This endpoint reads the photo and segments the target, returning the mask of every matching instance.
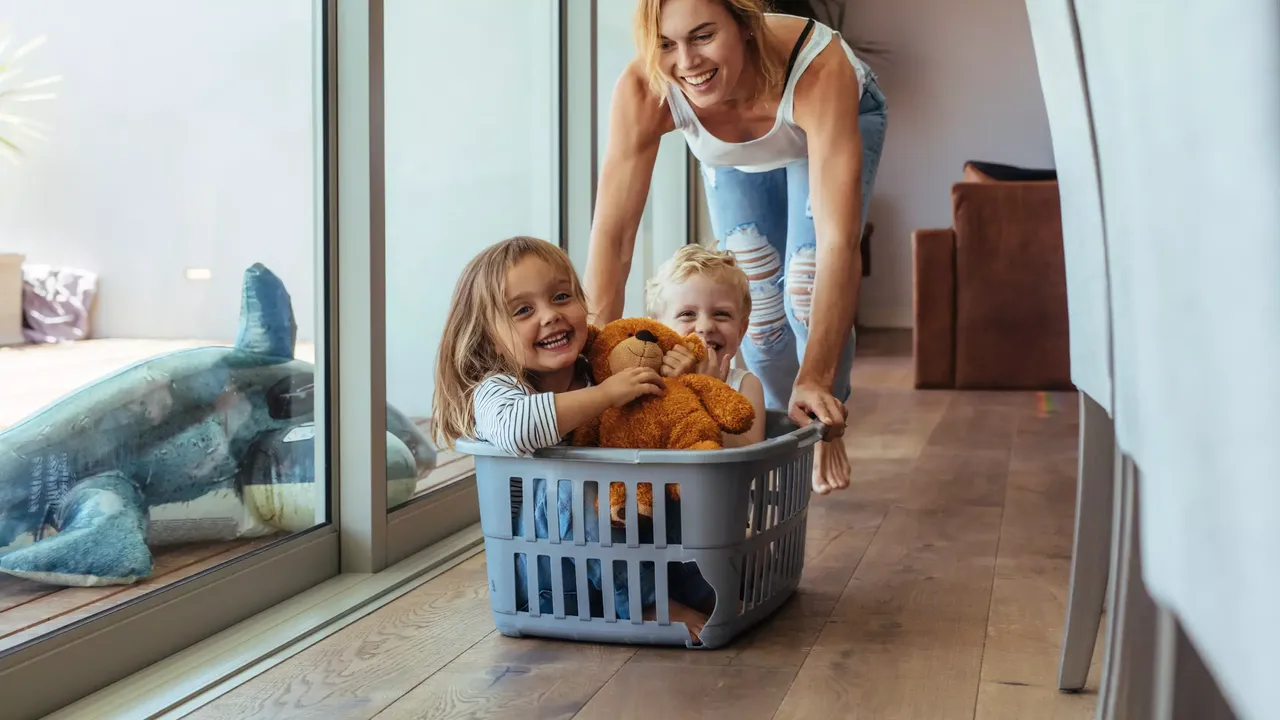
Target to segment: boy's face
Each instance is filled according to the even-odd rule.
[[[661,321],[682,335],[695,333],[720,356],[736,354],[747,327],[748,318],[741,307],[738,291],[731,286],[700,275],[693,275],[682,283],[669,285],[664,288],[662,296],[663,306]]]

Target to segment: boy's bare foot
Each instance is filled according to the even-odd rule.
[[[851,468],[843,438],[839,438],[831,441],[820,441],[814,445],[814,466],[812,478],[813,491],[823,496],[833,490],[843,489],[849,486],[851,477]]]
[[[694,645],[701,645],[700,635],[709,619],[707,615],[672,600],[669,603],[669,618],[672,623],[681,622],[685,624],[689,632]],[[647,621],[656,620],[656,608],[650,606],[643,611],[642,618]]]

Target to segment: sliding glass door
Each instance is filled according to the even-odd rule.
[[[0,56],[0,144],[11,162],[0,163],[0,252],[10,256],[3,303],[20,304],[20,333],[1,333],[0,364],[0,690],[7,717],[26,717],[54,709],[337,574],[339,557],[331,503],[333,434],[327,421],[331,324],[326,122],[325,9],[311,0],[44,1],[4,3],[8,43]]]

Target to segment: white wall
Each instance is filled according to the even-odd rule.
[[[1048,168],[1055,163],[1024,0],[895,0],[891,2],[864,2],[849,0],[844,32],[850,39],[865,38],[889,49],[886,58],[867,57],[878,76],[889,105],[889,128],[868,216],[876,226],[872,244],[872,275],[864,279],[861,294],[860,324],[872,327],[911,327],[912,317],[911,233],[914,229],[951,226],[950,187],[961,178],[963,162],[972,159]],[[699,217],[703,241],[712,234],[704,212]]]
[[[29,60],[29,78],[63,74],[55,100],[22,108],[52,125],[48,142],[27,141],[28,160],[16,169],[0,161],[0,250],[25,253],[29,262],[77,266],[101,274],[94,332],[99,337],[234,339],[243,269],[260,260],[282,277],[291,291],[301,341],[313,338],[317,234],[315,77],[313,59],[316,34],[312,0],[111,0],[0,0],[0,18],[20,42],[44,33],[49,39]],[[211,281],[187,281],[186,268],[212,269]]]
[[[554,80],[559,70],[552,0],[493,0],[459,3],[387,0],[385,8],[387,383],[388,401],[412,416],[430,416],[437,349],[455,284],[465,264],[484,247],[518,233],[551,240],[559,210],[556,170],[557,101]]]
[[[862,37],[886,45],[892,54],[885,60],[871,60],[889,103],[889,128],[869,217],[876,227],[872,247],[872,274],[863,284],[861,321],[868,326],[911,327],[912,321],[911,233],[914,229],[951,226],[950,187],[961,178],[963,162],[976,159],[1039,167],[1053,167],[1052,146],[1024,0],[897,0],[892,3],[850,2],[845,31],[851,37]]]

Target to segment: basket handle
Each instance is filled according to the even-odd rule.
[[[809,417],[813,422],[805,428],[807,429],[811,427],[815,428],[819,431],[821,440],[826,441],[828,437],[830,430],[824,423],[819,420],[816,414],[812,412],[807,412]]]

